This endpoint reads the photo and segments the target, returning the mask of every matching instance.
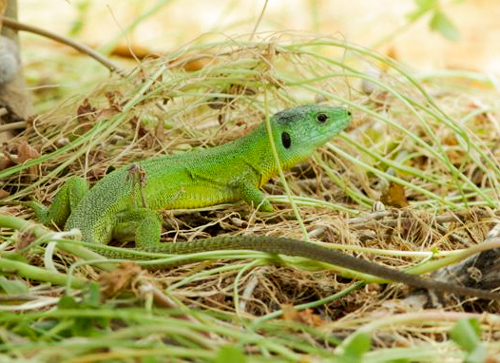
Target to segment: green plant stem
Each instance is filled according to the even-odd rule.
[[[33,266],[22,262],[6,258],[1,256],[2,252],[0,252],[0,270],[5,273],[14,274],[37,281],[44,281],[62,285],[66,284],[68,279],[68,275]],[[29,231],[37,237],[46,237],[47,235],[52,233],[44,227],[30,222],[23,219],[11,216],[0,215],[0,228],[13,228],[25,233]],[[88,282],[85,278],[73,278],[71,286],[75,288],[81,288]]]
[[[86,260],[95,260],[99,259],[103,261],[104,257],[76,243],[64,243],[59,234],[51,231],[43,226],[17,217],[6,215],[0,215],[0,228],[10,228],[18,230],[24,233],[33,233],[38,238],[43,238],[45,243],[46,242],[56,241],[58,249],[68,252]],[[115,264],[107,263],[109,264],[103,263],[99,266],[106,270],[111,270],[115,268]],[[36,240],[33,244],[36,244]]]
[[[317,300],[309,303],[301,304],[294,306],[294,310],[301,311],[310,308],[318,307],[339,299],[347,295],[353,291],[365,285],[367,283],[363,281],[358,281],[347,288],[335,294],[322,299]],[[264,316],[257,318],[252,322],[251,326],[255,329],[261,324],[266,321],[277,318],[283,315],[283,310],[280,309]]]
[[[59,285],[65,285],[68,279],[68,275],[51,271],[21,262],[1,257],[0,258],[0,270],[5,274],[11,274],[37,281],[41,281],[53,283]],[[86,279],[78,277],[72,277],[71,288],[83,288],[88,282]]]

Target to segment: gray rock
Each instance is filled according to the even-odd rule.
[[[13,81],[20,70],[21,65],[20,60],[19,48],[15,42],[5,37],[0,36],[0,87]]]

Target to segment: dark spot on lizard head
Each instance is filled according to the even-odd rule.
[[[294,108],[290,109],[287,109],[277,113],[274,116],[277,122],[278,123],[282,125],[288,125],[298,121],[303,120],[304,115],[303,114],[302,110],[299,108]]]
[[[282,132],[281,137],[282,143],[285,148],[285,149],[289,149],[291,145],[291,138],[290,134],[286,132]]]

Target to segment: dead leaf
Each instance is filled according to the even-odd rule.
[[[18,164],[22,164],[29,160],[34,159],[40,157],[40,153],[32,147],[25,141],[21,141],[17,146],[18,154]],[[32,166],[27,169],[27,174],[29,181],[33,181],[37,179],[39,175],[38,166]]]
[[[114,107],[109,107],[100,111],[99,115],[99,119],[109,119],[118,114],[122,112],[120,111]]]
[[[97,110],[91,105],[88,99],[89,98],[85,98],[80,106],[78,107],[77,112],[77,119],[79,123],[87,122],[91,121],[94,117]]]
[[[27,230],[26,232],[22,233],[15,246],[15,250],[21,250],[25,248],[35,241],[36,237],[35,236],[32,232],[31,230]]]
[[[182,68],[187,72],[194,72],[200,70],[205,67],[214,60],[212,56],[198,56],[194,59],[190,59],[184,58],[186,59],[178,58],[173,60],[169,62],[171,66],[172,65]]]
[[[164,125],[162,120],[158,120],[157,127],[156,125],[155,132],[155,136],[162,144],[165,140],[165,130]]]
[[[283,319],[285,320],[299,322],[309,326],[318,327],[324,325],[324,321],[320,317],[319,315],[313,313],[312,309],[307,309],[303,311],[297,311],[293,305],[287,304],[282,304],[281,308],[283,312]]]
[[[138,277],[143,271],[140,267],[131,262],[127,262],[119,265],[118,268],[110,272],[102,272],[98,279],[102,286],[104,295],[108,298],[112,297],[122,291],[130,291],[135,281]]]
[[[105,97],[107,98],[109,105],[109,107],[114,109],[117,111],[122,112],[122,108],[120,104],[117,100],[121,98],[122,98],[122,96],[120,92],[116,91],[110,92],[112,91],[109,91],[105,93]]]
[[[0,170],[2,170],[14,165],[14,164],[11,158],[6,155],[2,156],[4,157],[0,157]]]
[[[76,136],[81,136],[92,128],[93,121],[95,121],[96,115],[96,109],[92,106],[87,98],[85,98],[82,103],[77,109],[77,120],[80,125],[74,130],[73,134]]]
[[[390,182],[389,186],[383,193],[380,199],[384,205],[396,208],[403,208],[408,206],[407,197],[406,199],[405,190],[402,185],[394,183],[395,182]]]

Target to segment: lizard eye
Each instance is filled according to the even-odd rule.
[[[291,138],[289,133],[285,132],[284,131],[281,135],[282,142],[283,146],[287,149],[290,148],[291,144]]]
[[[323,123],[327,121],[329,117],[327,117],[329,116],[323,113],[319,113],[316,117],[317,121],[321,123]]]

